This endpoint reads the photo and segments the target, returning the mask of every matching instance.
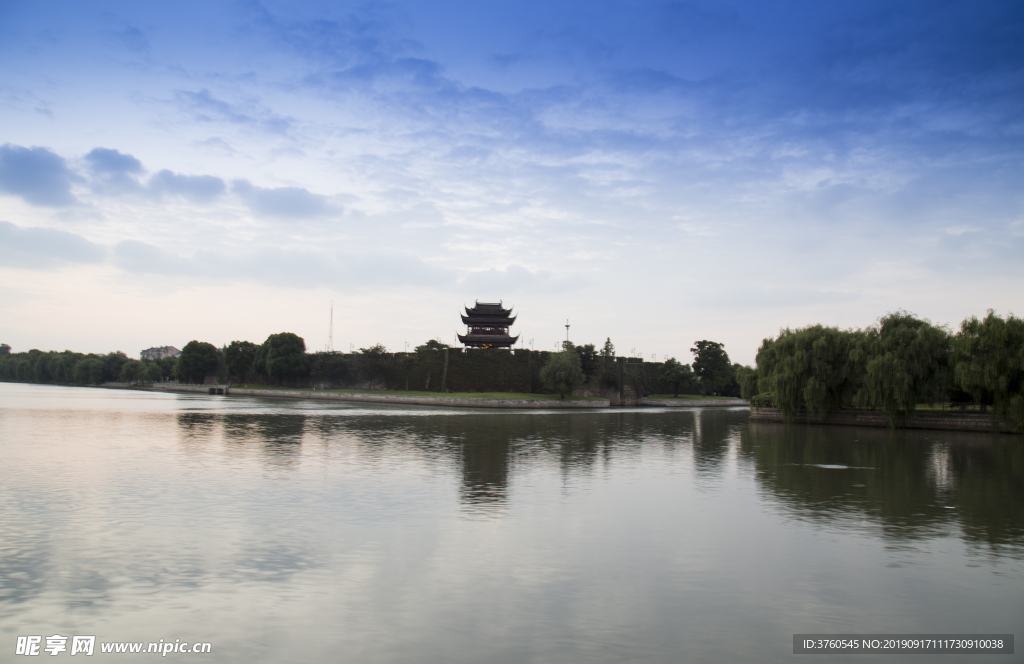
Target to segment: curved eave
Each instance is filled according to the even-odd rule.
[[[514,324],[516,320],[516,316],[510,317],[495,317],[475,315],[471,316],[463,315],[461,317],[463,324],[470,326],[508,327]]]
[[[501,308],[494,310],[479,311],[476,307],[472,308],[464,307],[466,315],[473,317],[509,317],[513,310],[512,308],[508,309]]]
[[[519,334],[514,337],[506,335],[457,335],[460,342],[468,346],[484,345],[493,346],[510,346],[515,344],[519,338]]]

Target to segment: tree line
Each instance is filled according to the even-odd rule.
[[[891,426],[904,426],[912,419],[919,404],[977,404],[997,417],[1007,417],[1019,430],[1024,430],[1024,320],[1011,315],[1000,317],[990,310],[985,318],[968,317],[955,332],[901,310],[882,317],[877,325],[862,329],[843,329],[818,325],[793,330],[786,328],[776,337],[765,339],[757,352],[756,368],[742,367],[737,374],[742,396],[756,405],[778,407],[788,421],[803,411],[820,418],[841,408],[868,408],[884,412]]]
[[[356,386],[381,389],[440,389],[446,369],[439,364],[439,352],[451,349],[448,345],[431,339],[410,353],[391,353],[381,343],[350,353],[306,352],[305,340],[292,332],[270,334],[264,342],[234,341],[220,349],[210,343],[194,340],[185,345],[179,357],[148,361],[132,360],[120,352],[103,355],[33,351],[12,354],[8,345],[0,345],[0,380],[27,382],[92,385],[107,382],[137,383],[176,380],[182,383],[203,383],[211,376],[221,383],[233,382],[295,387],[339,387]],[[705,340],[695,342],[692,365],[669,358],[663,363],[644,362],[638,358],[617,358],[614,344],[608,338],[602,347],[564,343],[562,352],[517,350],[519,368],[485,359],[504,357],[509,351],[471,351],[471,357],[459,355],[463,379],[468,371],[474,380],[449,380],[471,391],[546,391],[566,396],[588,390],[631,389],[638,397],[655,393],[740,395],[736,364],[731,364],[722,344]],[[499,375],[519,371],[519,378]]]
[[[35,349],[24,352],[13,353],[7,344],[0,344],[0,381],[51,384],[92,385],[123,380],[151,382],[173,378],[176,358],[169,358],[145,363],[129,358],[121,351],[104,354],[86,354],[73,352],[69,350],[45,352]]]

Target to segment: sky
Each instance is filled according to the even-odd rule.
[[[347,351],[380,343],[397,352],[434,338],[454,344],[463,305],[500,300],[519,315],[513,330],[527,347],[552,351],[567,332],[575,343],[615,343],[618,354],[689,361],[694,340],[719,340],[734,361],[752,365],[760,342],[783,328],[816,324],[861,328],[898,309],[955,329],[965,317],[1024,312],[1024,2],[978,1],[528,2],[68,2],[0,0],[0,340],[16,350],[138,351],[197,339],[220,345],[289,330],[303,336],[310,351],[328,347],[333,306],[333,348]]]

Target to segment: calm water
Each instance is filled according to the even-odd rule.
[[[208,655],[168,654],[168,660],[234,662],[790,662],[793,633],[1015,633],[1024,637],[1024,442],[1021,437],[750,424],[746,410],[623,410],[612,412],[484,412],[0,384],[0,661],[11,661],[17,635],[96,635],[99,641],[208,641],[214,650]],[[146,659],[96,653],[90,661]],[[942,662],[977,661],[977,656],[943,656]],[[1014,656],[993,657],[991,661],[1021,661],[1022,643]]]

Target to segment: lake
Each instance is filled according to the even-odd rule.
[[[746,409],[620,409],[600,411],[489,411],[160,393],[0,383],[0,654],[0,661],[13,661],[18,636],[96,635],[95,661],[132,661],[131,655],[99,653],[103,642],[209,642],[210,654],[169,653],[166,661],[255,662],[790,662],[796,633],[1024,633],[1024,436],[749,423]],[[810,661],[851,661],[848,655],[816,655]],[[974,655],[946,655],[942,662],[977,661]],[[906,657],[875,655],[871,661],[906,661]]]

